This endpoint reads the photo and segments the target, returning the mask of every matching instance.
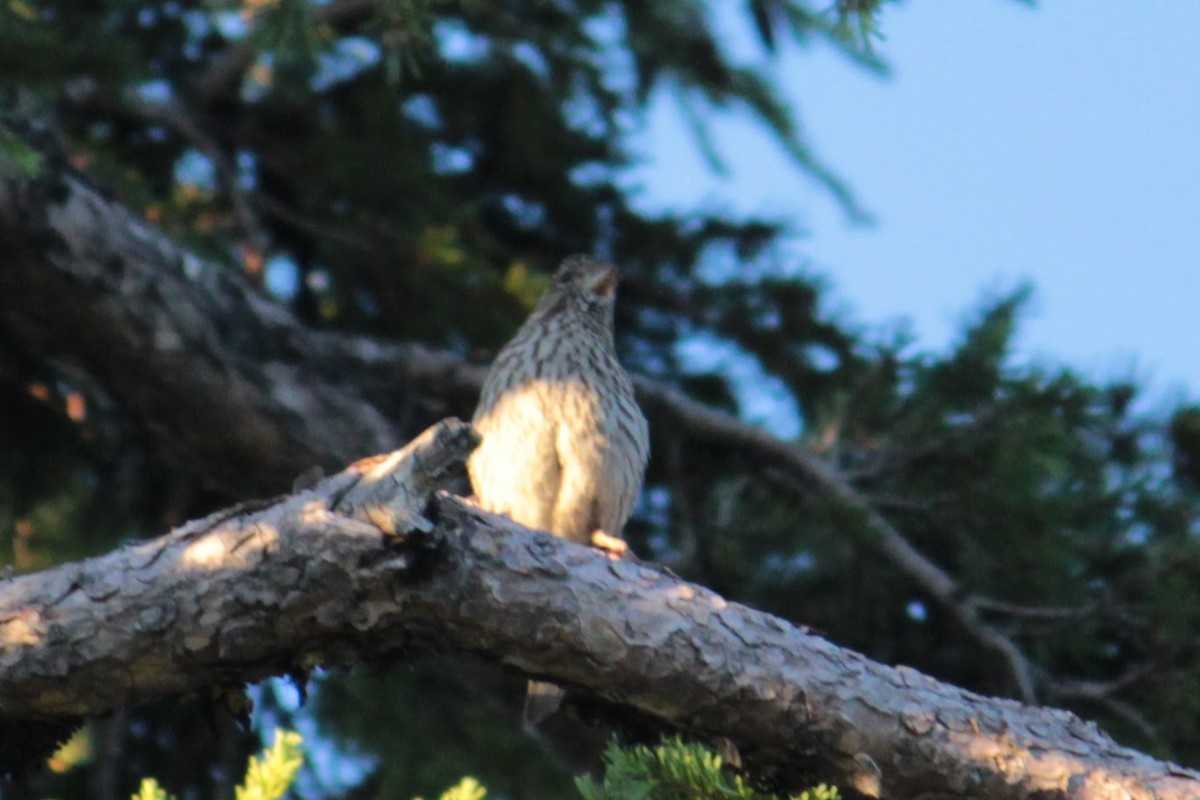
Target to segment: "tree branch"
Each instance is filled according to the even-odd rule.
[[[772,616],[727,601],[664,570],[631,561],[613,561],[597,551],[525,529],[437,491],[478,440],[470,426],[448,419],[399,452],[358,463],[309,490],[262,503],[244,504],[105,556],[0,583],[0,716],[13,721],[99,714],[122,706],[369,655],[437,651],[468,653],[528,675],[542,677],[639,709],[672,727],[732,739],[750,763],[794,788],[814,780],[830,780],[872,796],[945,795],[998,798],[1185,798],[1200,793],[1200,775],[1117,746],[1096,727],[1068,713],[982,697],[938,682],[911,669],[881,666]]]

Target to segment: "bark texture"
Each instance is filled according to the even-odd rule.
[[[120,706],[373,655],[435,650],[471,654],[514,670],[591,692],[683,729],[731,739],[751,761],[786,783],[826,779],[875,797],[1195,798],[1200,795],[1200,775],[1116,745],[1101,730],[1067,712],[983,697],[933,680],[911,669],[881,666],[775,617],[741,606],[663,570],[533,532],[437,491],[478,440],[468,425],[448,419],[396,454],[363,461],[305,491],[258,504],[244,504],[109,555],[0,583],[0,714],[9,724],[100,714]]]

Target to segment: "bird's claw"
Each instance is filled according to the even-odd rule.
[[[630,553],[629,548],[627,543],[621,538],[608,534],[601,530],[593,531],[591,538],[591,545],[602,551],[611,559],[619,559],[624,557]]]

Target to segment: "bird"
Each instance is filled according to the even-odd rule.
[[[497,355],[485,377],[472,423],[483,439],[466,464],[476,501],[486,510],[506,515],[518,523],[581,544],[592,544],[618,556],[626,550],[621,534],[640,492],[649,458],[649,426],[636,401],[630,379],[618,360],[614,340],[614,311],[619,272],[615,264],[586,255],[573,255],[564,259],[525,322]],[[532,729],[559,707],[564,691],[553,684],[530,680],[523,712],[524,725]]]

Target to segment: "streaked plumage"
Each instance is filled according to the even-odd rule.
[[[563,261],[551,284],[512,340],[501,350],[486,377],[472,423],[484,438],[467,463],[473,488],[482,508],[506,514],[521,524],[581,543],[590,542],[597,531],[619,537],[640,491],[648,458],[649,438],[647,423],[636,403],[629,378],[617,360],[613,338],[613,312],[618,274],[615,266],[586,256],[573,256]],[[526,705],[526,721],[534,723],[556,708],[562,692],[551,685],[532,686]]]

